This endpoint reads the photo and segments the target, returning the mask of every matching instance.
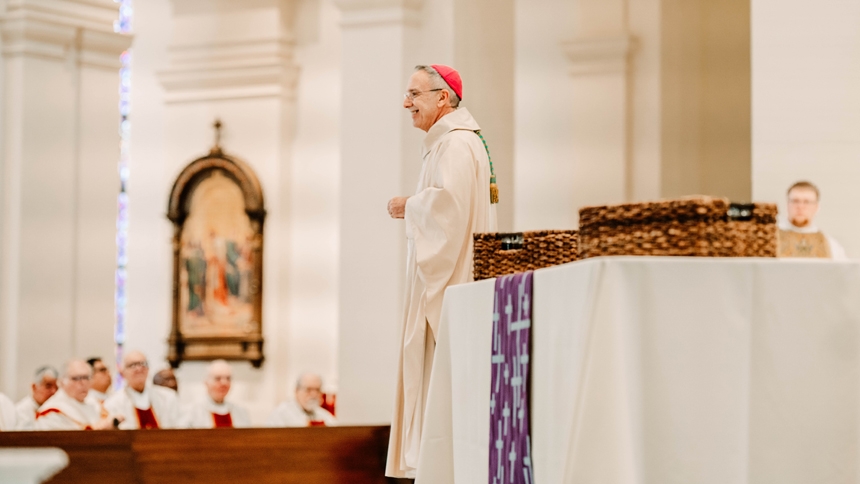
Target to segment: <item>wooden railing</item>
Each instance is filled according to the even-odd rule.
[[[384,469],[389,431],[387,427],[351,427],[272,429],[155,430],[151,431],[0,432],[0,447],[59,447],[69,455],[70,465],[48,482],[52,484],[69,483],[119,483],[152,484],[178,483],[233,484],[256,483],[301,484],[386,484],[398,481],[384,478]]]

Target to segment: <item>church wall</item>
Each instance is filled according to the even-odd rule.
[[[515,226],[525,229],[576,227],[580,206],[701,194],[727,196],[739,200],[750,199],[749,78],[749,12],[748,0],[719,2],[664,0],[585,0],[558,2],[518,2],[516,80],[516,165],[517,191]]]
[[[500,201],[497,207],[498,226],[500,231],[506,232],[512,230],[516,188],[516,179],[514,175],[515,78],[515,0],[455,0],[453,21],[454,29],[454,56],[452,65],[456,67],[464,80],[463,105],[469,109],[481,127],[482,134],[487,142],[500,193]],[[438,36],[434,30],[425,30],[425,43],[433,43]],[[439,8],[433,2],[429,2],[428,9]],[[433,59],[432,63],[442,63]]]
[[[172,227],[166,216],[168,194],[178,165],[184,160],[171,160],[167,139],[165,92],[157,77],[157,72],[167,67],[167,49],[173,27],[171,5],[168,0],[152,0],[135,4],[133,28],[135,32],[135,40],[132,46],[130,158],[128,191],[129,199],[129,235],[127,273],[127,311],[125,343],[126,349],[139,349],[148,355],[152,367],[162,366],[166,352],[166,340],[170,325],[170,296],[172,253],[170,245]],[[204,149],[211,139],[206,138],[199,149]]]
[[[822,191],[821,210],[817,221],[821,229],[838,240],[852,258],[860,257],[860,226],[856,223],[860,200],[857,183],[860,178],[860,82],[860,23],[860,4],[852,1],[830,0],[810,4],[799,0],[752,0],[753,191],[755,200],[779,200],[781,213],[785,213],[786,189],[801,178],[817,184]]]
[[[575,227],[578,219],[576,211],[580,190],[584,183],[576,177],[575,147],[570,135],[573,131],[571,108],[573,102],[572,79],[568,71],[568,65],[561,44],[569,39],[574,16],[573,2],[562,0],[518,0],[516,4],[514,81],[515,87],[515,164],[513,174],[516,180],[514,194],[506,194],[514,205],[514,230],[562,229]]]
[[[0,155],[0,296],[0,390],[16,398],[26,392],[34,369],[45,364],[60,366],[67,358],[105,351],[109,362],[112,349],[114,274],[116,263],[115,231],[119,149],[118,74],[120,53],[129,45],[130,37],[112,32],[118,6],[111,2],[85,2],[63,0],[44,5],[26,1],[4,4],[0,10],[0,29],[3,35],[2,148]]]
[[[16,395],[24,390],[30,373],[43,362],[58,365],[71,355],[74,318],[74,251],[75,186],[68,181],[75,179],[75,135],[74,74],[67,63],[52,60],[16,58],[18,69],[10,69],[18,79],[10,79],[9,88],[19,82],[20,116],[9,124],[15,123],[20,131],[8,139],[8,148],[20,150],[17,156],[7,151],[7,167],[16,162],[19,173],[19,199],[10,203],[6,208],[18,211],[17,239],[16,251],[18,274],[7,274],[15,278],[17,301],[8,303],[16,306],[17,337],[10,340],[17,355],[17,381],[14,387]],[[42,324],[50,325],[51,331],[44,331]],[[50,143],[41,143],[40,139],[51,139]],[[48,115],[49,106],[56,111]],[[16,236],[10,231],[10,239]]]
[[[341,12],[342,43],[341,172],[339,268],[339,325],[338,370],[340,382],[338,400],[340,418],[349,424],[389,422],[392,410],[405,266],[403,222],[390,219],[386,211],[387,201],[394,196],[405,196],[413,193],[417,177],[408,183],[406,173],[420,163],[416,144],[414,152],[408,144],[409,132],[408,118],[401,111],[402,93],[412,66],[410,46],[417,45],[418,26],[414,21],[415,10],[384,1],[381,10],[367,9],[363,3],[338,2]]]
[[[299,67],[296,102],[296,123],[292,149],[293,163],[290,197],[292,231],[295,235],[290,245],[291,273],[294,283],[291,287],[290,314],[293,321],[289,352],[293,362],[284,382],[284,392],[292,396],[293,383],[301,371],[314,371],[320,373],[329,392],[338,390],[337,366],[339,293],[337,284],[338,274],[340,175],[340,133],[341,75],[339,12],[331,0],[304,0],[298,3],[296,13],[296,62]]]

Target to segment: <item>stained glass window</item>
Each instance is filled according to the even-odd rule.
[[[127,187],[129,176],[130,119],[130,102],[131,64],[132,52],[130,48],[120,55],[121,64],[119,84],[120,142],[120,158],[118,164],[120,183],[120,190],[118,196],[117,225],[116,239],[117,249],[117,265],[115,277],[115,325],[114,330],[115,354],[117,363],[121,362],[125,339],[126,319],[126,287],[127,273],[126,269],[128,260],[127,250],[128,236],[128,198]],[[130,33],[133,12],[132,5],[132,0],[115,0],[120,6],[118,19],[114,23],[114,31],[122,33]],[[119,387],[123,380],[118,376],[115,380],[115,386]]]

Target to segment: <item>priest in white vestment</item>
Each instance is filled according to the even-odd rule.
[[[305,373],[299,377],[296,383],[295,400],[290,400],[282,403],[273,410],[266,422],[266,427],[299,427],[322,426],[336,426],[337,422],[334,416],[326,410],[320,407],[322,394],[322,380],[320,376],[312,373]]]
[[[179,411],[178,398],[175,391],[155,385],[147,386],[149,364],[146,358],[140,351],[132,351],[123,355],[121,373],[125,381],[124,387],[109,397],[104,404],[106,410],[111,414],[124,416],[124,421],[120,424],[119,429],[167,429],[184,427]]]
[[[36,430],[106,430],[114,428],[114,419],[111,415],[102,416],[98,406],[85,400],[90,389],[92,370],[88,363],[83,360],[72,360],[65,365],[60,380],[60,389],[39,408],[39,412],[35,424]],[[121,421],[121,416],[116,418]]]
[[[832,237],[822,232],[815,223],[815,218],[820,208],[820,190],[813,184],[806,181],[800,181],[790,187],[787,194],[788,218],[787,222],[781,223],[779,229],[779,257],[822,258],[836,260],[847,260],[847,256],[843,247]]]
[[[191,408],[190,427],[195,428],[246,428],[251,426],[249,414],[244,408],[226,400],[232,384],[232,371],[229,363],[224,360],[216,360],[210,363],[205,383],[207,390],[207,396],[205,401]]]
[[[403,107],[410,111],[414,126],[427,133],[421,148],[423,163],[415,196],[393,198],[387,207],[392,218],[404,218],[407,241],[407,268],[406,291],[395,407],[392,422],[386,476],[405,478],[415,478],[425,406],[444,292],[447,287],[473,280],[472,263],[473,233],[497,231],[495,205],[497,197],[489,154],[478,124],[466,108],[459,106],[463,93],[461,79],[458,72],[446,65],[417,66],[409,81]]]
[[[0,431],[13,431],[18,430],[17,426],[17,414],[15,404],[4,394],[0,393]]]
[[[43,366],[37,369],[33,380],[31,384],[31,393],[16,403],[17,419],[17,426],[18,430],[34,430],[36,417],[39,407],[58,391],[58,379],[59,375],[56,369],[51,366]]]
[[[104,403],[108,396],[112,382],[112,378],[109,370],[100,357],[93,357],[86,360],[92,369],[93,376],[90,390],[86,398],[87,402],[96,405],[99,409],[101,415],[105,417],[108,413],[104,407]]]

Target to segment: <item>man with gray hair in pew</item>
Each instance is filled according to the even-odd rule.
[[[125,430],[144,429],[184,428],[184,422],[181,417],[177,394],[172,390],[156,385],[147,385],[149,370],[149,364],[146,357],[142,352],[134,350],[124,354],[122,359],[121,374],[125,382],[124,387],[109,397],[103,405],[110,414],[121,415],[125,418],[118,428]]]
[[[227,361],[221,359],[210,362],[205,385],[207,389],[207,396],[204,402],[193,407],[191,411],[191,428],[245,428],[250,427],[250,418],[247,410],[226,400],[227,395],[230,391],[232,384],[232,369]]]
[[[46,365],[38,368],[35,373],[31,386],[31,394],[21,400],[16,404],[17,418],[17,428],[20,430],[34,430],[36,417],[39,407],[57,392],[58,388],[58,372],[54,367]]]
[[[92,367],[83,359],[72,359],[64,365],[60,380],[60,389],[40,407],[35,424],[36,430],[106,430],[113,429],[122,420],[121,416],[114,416],[109,414],[103,417],[97,405],[86,400],[88,394],[90,390],[92,377]]]
[[[304,373],[296,381],[295,400],[286,401],[276,407],[266,422],[266,427],[299,427],[322,426],[336,426],[337,422],[334,416],[326,410],[320,407],[322,394],[322,380],[319,375],[311,373]]]

